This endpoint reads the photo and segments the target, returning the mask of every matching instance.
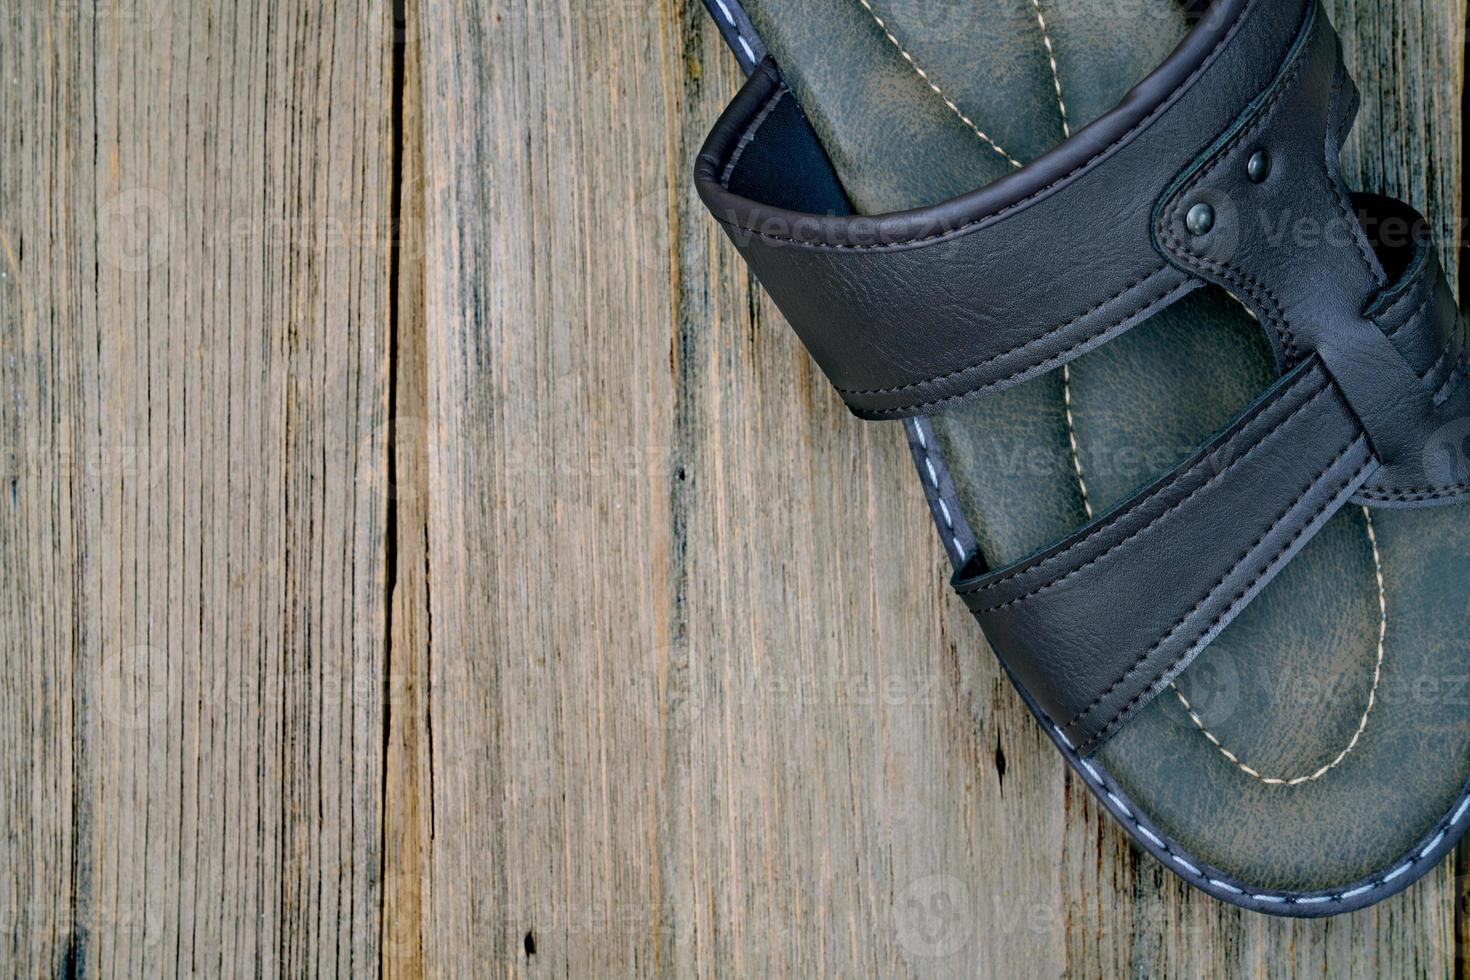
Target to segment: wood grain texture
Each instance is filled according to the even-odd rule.
[[[422,93],[416,5],[412,1],[395,9],[396,232],[391,284],[396,313],[390,349],[391,365],[389,450],[390,606],[387,736],[384,787],[384,844],[382,977],[386,980],[423,976],[429,825],[430,736],[428,723],[430,625],[428,605],[427,382],[425,353]]]
[[[356,975],[378,968],[385,635],[387,226],[389,195],[388,35],[352,5],[269,0],[50,4],[25,1],[0,5],[0,441],[5,469],[0,487],[0,722],[5,750],[0,778],[0,972],[11,976]]]
[[[898,428],[852,421],[695,200],[688,168],[704,132],[740,79],[699,5],[563,1],[539,6],[423,4],[428,415],[432,774],[426,962],[432,972],[594,975],[1450,975],[1456,968],[1455,884],[1449,866],[1376,909],[1324,923],[1285,922],[1228,909],[1198,894],[1133,849],[1065,770],[1000,674],[973,624],[942,587],[945,573]],[[1453,232],[1460,207],[1461,2],[1334,3],[1366,103],[1346,168],[1362,187],[1405,195]]]
[[[943,583],[946,572],[897,426],[859,424],[848,415],[694,197],[689,162],[739,75],[699,5],[623,0],[475,4],[347,2],[162,0],[50,5],[0,4],[0,738],[0,975],[420,975],[1447,976],[1458,970],[1462,886],[1448,866],[1378,908],[1321,924],[1269,920],[1212,903],[1133,850],[1056,758]],[[1365,103],[1346,166],[1361,187],[1403,195],[1439,221],[1451,269],[1460,211],[1464,0],[1331,0]]]

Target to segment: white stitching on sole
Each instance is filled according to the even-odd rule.
[[[913,434],[923,454],[925,469],[936,496],[944,523],[949,534],[949,544],[954,550],[961,565],[968,557],[958,535],[950,509],[944,499],[944,492],[930,453],[929,443],[919,419],[914,417],[911,421]]]
[[[1209,876],[1186,858],[1160,835],[1143,825],[1126,803],[1095,767],[1076,753],[1074,747],[1061,729],[1053,724],[1052,729],[1058,740],[1105,797],[1119,809],[1118,816],[1127,827],[1152,843],[1173,863],[1206,885],[1232,895],[1246,895],[1245,889],[1227,881]],[[1448,821],[1442,821],[1434,836],[1404,863],[1377,879],[1344,891],[1322,895],[1292,896],[1253,892],[1247,897],[1264,904],[1282,904],[1308,906],[1349,900],[1386,885],[1403,875],[1442,844],[1452,827],[1470,810],[1470,795],[1460,803]]]
[[[737,40],[749,60],[754,63],[758,61],[751,46],[744,36],[736,20],[724,0],[714,0],[725,20],[735,31]]]

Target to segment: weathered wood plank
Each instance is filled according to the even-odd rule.
[[[396,254],[391,283],[396,312],[391,351],[392,366],[390,452],[391,621],[388,672],[387,742],[385,764],[382,976],[386,979],[423,977],[428,849],[430,845],[429,620],[428,597],[427,379],[425,353],[422,79],[416,3],[396,6],[395,33],[398,149]]]
[[[12,975],[353,975],[377,969],[383,734],[388,153],[388,35],[356,7],[276,0],[46,4],[25,0],[0,7],[0,440],[5,468],[0,501],[0,723],[6,751],[0,767],[0,964]]]
[[[431,649],[432,830],[425,943],[430,970],[465,976],[486,968],[539,975],[722,974],[1103,975],[1448,975],[1455,969],[1455,890],[1448,867],[1377,909],[1325,923],[1283,922],[1228,909],[1197,894],[1132,849],[1056,759],[985,650],[972,621],[942,591],[943,569],[898,430],[848,418],[693,197],[687,169],[704,131],[739,79],[698,5],[561,2],[543,5],[422,5],[423,30]],[[1449,227],[1460,210],[1461,0],[1385,4],[1339,0],[1334,5],[1366,103],[1347,166],[1362,187],[1403,194]]]

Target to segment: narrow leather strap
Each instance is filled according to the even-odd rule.
[[[1395,507],[1439,505],[1470,498],[1470,373],[1467,369],[1467,329],[1439,263],[1427,223],[1407,206],[1387,198],[1360,196],[1356,199],[1360,218],[1376,242],[1375,252],[1393,266],[1390,277],[1402,266],[1404,272],[1392,287],[1379,293],[1362,315],[1381,331],[1429,397],[1433,411],[1412,434],[1407,455],[1383,460],[1384,465],[1359,492],[1355,501],[1366,505]]]
[[[1457,366],[1463,365],[1466,348],[1466,329],[1439,261],[1428,223],[1406,204],[1376,195],[1358,194],[1353,197],[1354,209],[1367,234],[1394,284],[1376,295],[1363,314],[1387,336],[1399,355],[1434,395],[1434,400],[1441,403]]]
[[[1080,752],[1089,752],[1193,659],[1377,468],[1364,432],[1319,359],[1314,356],[1279,381],[1232,426],[1163,479],[1053,547],[1010,568],[982,574],[961,572],[954,584],[1009,669]]]

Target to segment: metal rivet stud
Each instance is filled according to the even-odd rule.
[[[1247,175],[1251,181],[1258,184],[1263,182],[1269,175],[1272,163],[1270,155],[1265,150],[1257,150],[1249,159],[1247,165]]]
[[[1198,203],[1191,207],[1186,216],[1186,227],[1190,233],[1197,236],[1206,234],[1213,228],[1215,221],[1215,213],[1213,207],[1206,203]]]

